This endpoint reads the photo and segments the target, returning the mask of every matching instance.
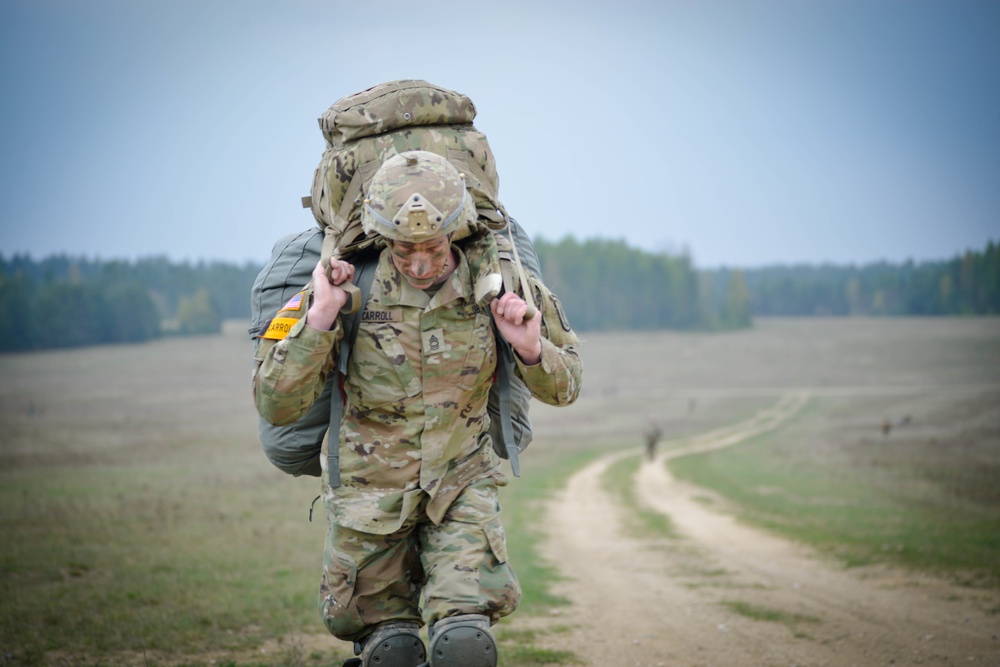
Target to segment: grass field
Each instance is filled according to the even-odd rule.
[[[325,521],[307,516],[319,482],[288,477],[271,467],[259,450],[249,391],[250,346],[238,322],[229,324],[223,336],[161,340],[151,344],[0,356],[0,636],[0,665],[328,665],[348,657],[347,646],[323,636],[315,605]],[[784,428],[725,451],[677,460],[674,472],[714,489],[748,519],[827,549],[855,564],[887,562],[952,574],[970,585],[996,585],[1000,548],[1000,319],[929,320],[763,320],[753,331],[723,334],[602,334],[585,337],[585,395],[569,409],[533,408],[537,437],[522,461],[524,473],[502,494],[511,552],[526,595],[519,616],[530,617],[560,603],[547,589],[558,569],[535,552],[540,502],[583,462],[610,449],[639,446],[645,423],[655,418],[673,439],[742,420],[791,388],[810,388],[808,408]],[[531,631],[498,628],[507,666],[569,664],[574,656],[535,649]],[[630,463],[625,461],[606,480],[628,504]],[[649,518],[637,530],[670,530]]]
[[[723,451],[681,458],[671,463],[672,473],[723,494],[743,519],[834,553],[850,567],[892,563],[944,574],[969,585],[1000,587],[1000,388],[966,391],[955,388],[937,390],[932,396],[860,401],[856,398],[818,397],[786,427]],[[881,414],[896,415],[887,434],[881,432]]]

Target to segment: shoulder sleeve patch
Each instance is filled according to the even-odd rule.
[[[570,333],[572,330],[571,326],[557,297],[553,294],[549,292],[548,296],[551,302],[553,308],[556,312],[561,326],[564,332]]]
[[[301,309],[304,300],[305,292],[299,292],[290,299],[289,302],[280,310],[294,310],[296,311]]]

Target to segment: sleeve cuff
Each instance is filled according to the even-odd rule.
[[[539,363],[531,365],[526,364],[515,351],[514,357],[517,365],[523,374],[531,374],[535,373],[550,374],[552,370],[558,366],[559,349],[550,341],[543,336],[541,339],[541,354]]]

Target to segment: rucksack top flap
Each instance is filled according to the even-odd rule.
[[[456,125],[471,124],[476,116],[475,106],[468,96],[419,80],[399,80],[381,84],[337,101],[318,119],[321,130],[328,145],[332,147],[354,140],[413,125]]]
[[[447,157],[466,178],[466,183],[474,198],[480,217],[486,218],[494,229],[503,228],[504,223],[497,194],[499,183],[494,157],[485,135],[471,125],[463,128],[444,127],[398,130],[368,137],[339,148],[328,148],[324,153],[314,174],[310,198],[302,199],[311,209],[320,227],[334,226],[343,229],[360,219],[361,201],[379,165],[393,155],[411,150],[424,150]]]

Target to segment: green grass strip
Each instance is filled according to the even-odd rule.
[[[602,476],[602,488],[610,494],[617,498],[627,511],[625,515],[626,529],[634,536],[640,538],[676,538],[676,531],[669,518],[665,515],[649,508],[639,502],[636,492],[636,476],[642,463],[641,457],[637,455],[624,458],[609,466]]]
[[[775,623],[785,625],[796,638],[810,639],[810,635],[799,628],[803,624],[817,624],[821,622],[819,618],[811,616],[789,612],[753,605],[743,601],[722,601],[721,605],[744,617],[755,621]]]

